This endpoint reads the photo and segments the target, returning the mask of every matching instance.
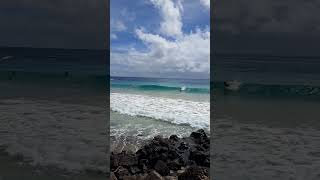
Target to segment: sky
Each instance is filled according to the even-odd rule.
[[[110,51],[110,68],[111,76],[149,77],[186,78],[209,78],[210,72],[210,0],[111,0],[110,5]]]
[[[213,24],[214,32],[213,39],[214,53],[237,53],[260,54],[274,55],[297,56],[320,56],[319,48],[320,36],[320,1],[316,0],[224,0],[222,1],[215,1],[213,8]]]
[[[106,49],[108,45],[108,19],[107,15],[109,10],[107,1],[95,0],[0,0],[0,20],[1,24],[0,33],[0,46],[26,47],[45,48],[99,49]]]

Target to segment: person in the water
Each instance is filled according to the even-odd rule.
[[[182,87],[181,87],[179,91],[181,92],[186,90],[186,87],[184,86]]]

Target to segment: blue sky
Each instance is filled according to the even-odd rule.
[[[111,26],[111,63],[110,70],[112,76],[162,77],[170,77],[209,78],[210,68],[210,0],[111,0],[111,18],[110,22]]]

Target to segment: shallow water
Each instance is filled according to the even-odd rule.
[[[167,122],[151,118],[139,116],[133,116],[122,114],[112,111],[110,111],[111,126],[110,127],[110,141],[111,151],[117,152],[121,152],[123,150],[135,152],[139,148],[144,145],[147,141],[158,135],[165,137],[169,137],[170,135],[175,134],[181,137],[185,137],[190,135],[192,131],[196,130],[196,128],[193,128],[187,125],[177,125]]]

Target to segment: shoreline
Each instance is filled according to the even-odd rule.
[[[170,179],[168,180],[180,179],[209,180],[210,162],[210,139],[207,135],[204,130],[201,129],[192,133],[189,137],[180,138],[176,135],[172,135],[168,138],[164,138],[161,136],[156,136],[136,152],[135,153],[123,151],[119,153],[111,152],[110,163],[110,167],[111,171],[110,176],[111,180],[133,179],[150,180],[155,180]]]

